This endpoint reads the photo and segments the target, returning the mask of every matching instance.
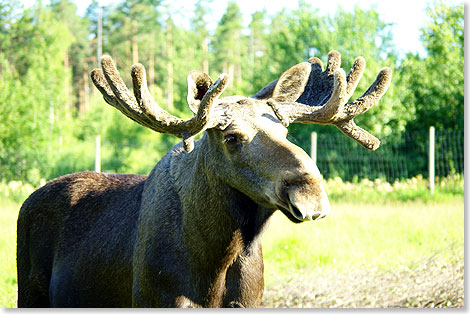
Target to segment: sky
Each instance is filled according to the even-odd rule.
[[[373,7],[377,10],[382,20],[387,23],[393,23],[392,30],[396,46],[401,53],[410,52],[424,54],[424,48],[420,41],[420,29],[426,20],[425,7],[432,1],[426,0],[328,0],[324,1],[312,0],[306,0],[307,2],[320,9],[320,13],[333,15],[339,6],[350,12],[356,4],[362,9],[369,9]],[[248,25],[251,19],[251,14],[266,7],[268,14],[273,14],[285,8],[290,9],[296,9],[298,6],[298,0],[238,0],[237,3],[242,11],[244,26]],[[196,1],[182,0],[173,0],[168,2],[172,12],[177,12],[177,16],[174,17],[175,22],[188,26],[194,7]],[[209,28],[213,30],[224,13],[227,6],[228,0],[213,0],[212,7],[213,14],[208,22]],[[75,0],[80,15],[83,15],[91,0]],[[98,0],[101,5],[120,2],[116,0]],[[455,5],[463,2],[455,0],[444,0],[445,3]],[[22,0],[22,3],[27,7],[34,3],[34,0]]]

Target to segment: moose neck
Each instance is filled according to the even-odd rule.
[[[211,156],[208,138],[204,136],[197,144],[192,153],[182,153],[174,157],[180,160],[172,163],[175,183],[178,187],[181,200],[183,241],[191,251],[196,263],[198,259],[204,267],[224,268],[229,266],[237,256],[243,252],[248,252],[259,240],[259,236],[265,224],[274,211],[261,208],[248,197],[225,183],[217,174],[210,160]],[[208,265],[208,261],[221,261],[221,265]]]

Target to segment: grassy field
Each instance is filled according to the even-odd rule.
[[[412,271],[422,266],[419,260],[438,255],[434,259],[436,265],[450,265],[457,258],[461,259],[463,267],[464,219],[464,204],[463,197],[457,196],[441,202],[423,201],[362,203],[351,203],[332,201],[332,213],[324,219],[318,221],[294,225],[281,214],[275,214],[263,237],[265,262],[266,294],[264,306],[299,306],[295,304],[283,303],[281,304],[270,302],[276,298],[275,290],[282,294],[284,299],[289,290],[279,283],[293,282],[295,287],[302,287],[311,278],[331,278],[331,274],[345,282],[344,274],[357,274],[357,271],[370,270],[374,273],[365,273],[370,280],[379,280],[397,272]],[[16,221],[20,202],[0,200],[0,306],[4,308],[16,307]],[[308,286],[301,289],[316,289]],[[314,301],[309,306],[317,307]],[[306,291],[311,294],[315,291]]]
[[[18,203],[11,201],[0,199],[0,307],[7,308],[16,307],[17,293],[16,257],[16,225],[17,217],[20,206]]]
[[[279,213],[274,216],[263,237],[266,290],[263,305],[269,307],[463,307],[464,227],[464,202],[462,196],[439,202],[423,201],[363,203],[350,203],[332,202],[332,213],[323,220],[297,225],[292,224]]]
[[[332,213],[323,220],[299,224],[292,224],[279,213],[275,214],[263,237],[266,276],[268,281],[272,279],[268,274],[288,274],[293,271],[317,272],[332,267],[339,271],[343,271],[353,267],[379,267],[392,270],[397,267],[405,265],[425,256],[442,251],[451,245],[464,245],[464,205],[463,200],[456,199],[452,201],[435,203],[409,202],[397,202],[386,204],[363,204],[332,203]]]

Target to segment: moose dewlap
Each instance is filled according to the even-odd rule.
[[[263,265],[260,235],[268,219],[276,210],[280,210],[292,221],[298,223],[325,217],[331,209],[318,168],[303,150],[286,139],[287,127],[290,123],[334,124],[345,134],[372,151],[378,147],[380,141],[354,123],[353,118],[366,111],[378,101],[386,91],[391,79],[391,69],[384,68],[364,95],[348,103],[364,70],[365,62],[361,56],[356,59],[348,76],[340,67],[340,53],[333,51],[328,54],[328,64],[325,70],[317,58],[295,65],[252,97],[233,96],[220,98],[229,81],[227,74],[222,74],[215,82],[205,73],[194,71],[188,74],[188,104],[195,115],[190,119],[181,119],[170,114],[156,103],[147,89],[145,69],[140,63],[132,67],[133,94],[127,89],[110,56],[102,56],[102,69],[93,70],[90,77],[108,103],[136,122],[157,132],[169,133],[182,138],[182,142],[171,149],[156,165],[148,176],[83,172],[64,176],[51,181],[33,193],[24,203],[19,213],[17,257],[19,307],[255,307],[260,304],[264,290]],[[205,133],[195,144],[194,135]]]

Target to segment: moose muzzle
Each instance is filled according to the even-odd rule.
[[[284,206],[283,210],[289,212],[297,221],[309,221],[324,217],[330,212],[330,206],[328,198],[321,181],[322,181],[320,174],[319,176],[307,174],[301,176],[297,176],[293,178],[283,180],[278,186],[278,193]]]

